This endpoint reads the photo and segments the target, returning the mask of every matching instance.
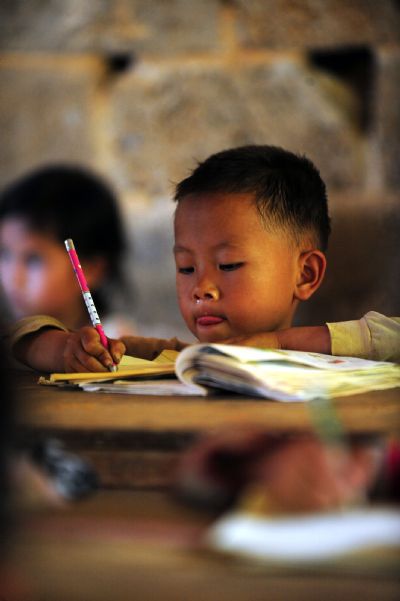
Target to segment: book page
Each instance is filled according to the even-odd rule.
[[[380,366],[384,367],[391,364],[387,362],[380,362],[352,357],[342,357],[310,352],[289,350],[271,349],[262,349],[254,347],[250,347],[234,345],[214,344],[197,344],[187,348],[182,352],[179,364],[185,361],[190,361],[195,355],[197,358],[200,354],[209,355],[221,354],[241,363],[279,363],[291,365],[300,365],[322,369],[327,369],[336,371],[365,369],[376,368]]]
[[[170,379],[128,381],[130,380],[118,380],[111,382],[106,382],[80,383],[79,385],[85,392],[98,392],[124,394],[152,395],[171,396],[179,395],[188,396],[206,396],[210,392],[205,389],[201,389],[197,386],[191,386],[182,382],[175,378]]]
[[[296,351],[264,350],[256,348],[217,344],[199,344],[183,349],[176,363],[176,372],[179,378],[188,384],[195,384],[280,401],[306,401],[317,398],[329,398],[335,396],[343,396],[375,390],[383,390],[400,386],[400,366],[389,362],[382,362]]]

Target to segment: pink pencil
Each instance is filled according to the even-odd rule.
[[[93,300],[81,265],[73,243],[72,239],[65,240],[65,245],[67,250],[75,273],[79,283],[86,306],[93,326],[95,327],[100,337],[101,342],[106,349],[109,350],[109,344],[103,328]],[[116,370],[116,366],[114,365],[109,368],[111,372]]]

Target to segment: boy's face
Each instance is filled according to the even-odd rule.
[[[295,285],[298,277],[299,253],[291,246],[283,230],[268,232],[263,225],[251,194],[219,194],[213,193],[186,197],[178,203],[175,218],[175,245],[174,249],[177,272],[176,277],[178,300],[182,315],[191,332],[202,342],[216,342],[235,336],[263,331],[271,331],[289,327],[298,302],[294,295]]]
[[[71,327],[82,311],[83,303],[80,292],[67,252],[60,243],[45,234],[37,233],[29,229],[23,219],[10,218],[4,220],[0,226],[0,280],[6,299],[15,318],[19,318],[34,314],[46,314],[59,318],[67,325]]]

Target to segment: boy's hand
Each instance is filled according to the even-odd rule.
[[[108,339],[109,343],[109,352],[102,346],[99,335],[93,327],[86,326],[75,332],[70,332],[51,327],[47,327],[24,337],[13,346],[13,353],[16,359],[36,370],[42,372],[81,372],[106,371],[113,363],[118,364],[125,351],[125,344],[119,340]]]
[[[108,339],[109,345],[109,351],[101,344],[99,335],[95,328],[89,326],[85,326],[77,331],[69,333],[66,338],[63,354],[64,372],[101,372],[106,371],[115,364],[118,364],[126,349],[124,344],[121,340]]]

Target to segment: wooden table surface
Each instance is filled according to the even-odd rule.
[[[18,385],[21,405],[20,422],[23,426],[52,431],[65,430],[78,432],[91,431],[130,432],[135,431],[188,433],[233,424],[252,422],[274,429],[309,429],[312,425],[308,403],[285,403],[230,394],[223,394],[210,398],[198,397],[127,395],[103,393],[87,393],[80,390],[37,385],[37,375],[31,372],[19,373]],[[356,432],[400,433],[400,388],[333,399],[332,403],[346,430]]]

